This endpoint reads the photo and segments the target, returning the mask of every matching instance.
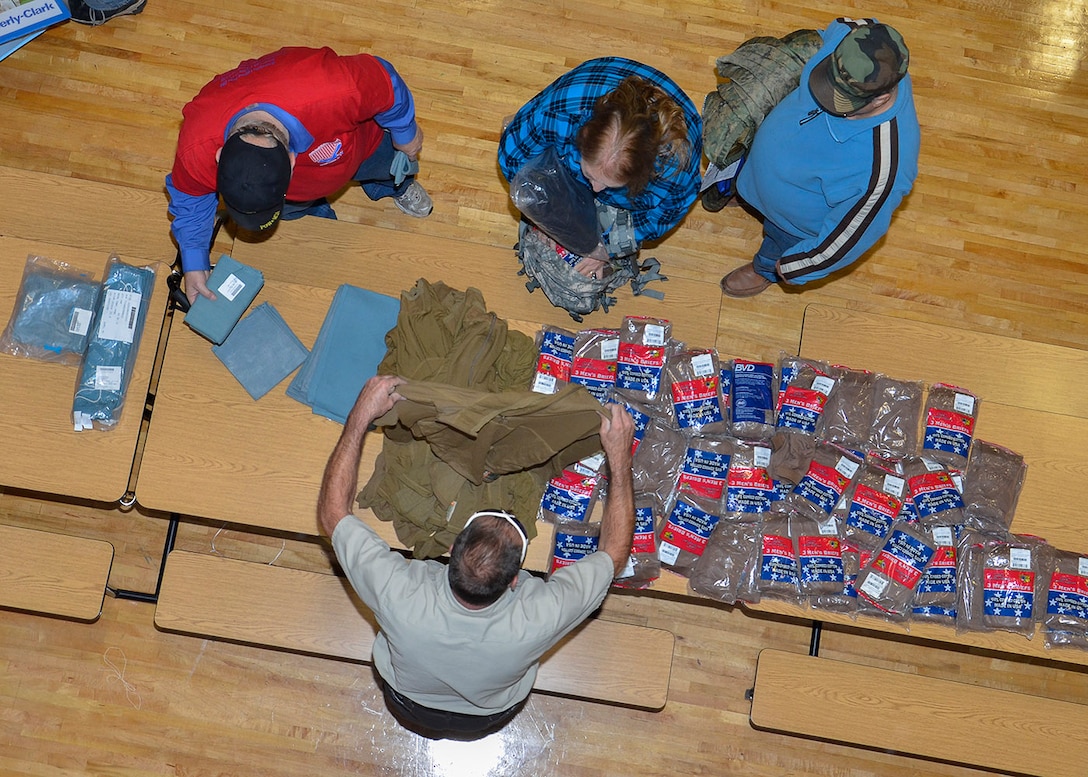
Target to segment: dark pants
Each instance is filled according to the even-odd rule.
[[[506,725],[524,707],[524,700],[505,711],[490,715],[475,715],[438,710],[421,705],[394,690],[375,669],[374,673],[383,692],[387,708],[402,726],[428,739],[449,739],[467,741],[478,739],[497,731]]]
[[[396,150],[393,146],[390,133],[385,131],[381,143],[369,157],[362,162],[352,178],[359,182],[366,195],[372,200],[379,200],[383,198],[398,196],[404,192],[412,182],[412,177],[405,178],[399,187],[395,185],[395,179],[391,172],[392,165]]]

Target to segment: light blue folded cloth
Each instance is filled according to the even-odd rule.
[[[221,345],[213,345],[211,350],[255,401],[260,399],[303,363],[310,353],[290,328],[279,312],[271,303],[265,302],[255,308],[235,326]]]
[[[287,389],[287,395],[311,407],[314,413],[344,423],[364,383],[377,373],[377,368],[386,353],[385,334],[396,325],[400,304],[399,299],[346,284],[338,288],[309,356]]]
[[[226,255],[221,255],[208,279],[207,286],[217,296],[214,301],[198,295],[185,317],[185,323],[214,344],[222,344],[264,285],[263,275],[259,270],[241,263]]]

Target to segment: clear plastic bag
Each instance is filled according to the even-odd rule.
[[[882,613],[903,618],[908,616],[915,591],[926,566],[930,561],[936,549],[932,539],[920,526],[898,521],[892,528],[881,549],[859,573],[856,583],[860,606],[862,598]]]
[[[956,626],[958,631],[1009,631],[1031,639],[1046,610],[1047,590],[1053,549],[1041,538],[1024,535],[1011,535],[1001,538],[965,530],[959,546],[960,561],[957,578],[958,597]]]
[[[94,319],[94,325],[82,362],[81,375],[73,398],[73,421],[76,431],[91,429],[108,430],[114,428],[120,419],[154,284],[155,272],[151,267],[133,267],[112,256],[108,263]]]
[[[875,551],[882,545],[894,523],[902,512],[905,481],[899,474],[880,463],[867,460],[862,466],[843,500],[834,512],[840,519],[843,536],[851,541],[855,546]]]
[[[658,501],[653,495],[635,493],[635,525],[630,556],[624,570],[615,581],[616,585],[626,588],[646,588],[660,576],[661,564],[657,554],[657,526],[660,521],[661,511]]]
[[[718,512],[719,500],[705,498],[693,493],[685,493],[676,498],[661,528],[658,553],[662,566],[682,575],[687,576],[695,561],[704,551],[708,540],[720,519]]]
[[[815,436],[819,421],[836,381],[830,374],[826,364],[796,357],[783,355],[779,360],[780,386],[777,399],[776,426],[780,432]]]
[[[616,392],[624,398],[644,402],[654,402],[658,397],[661,387],[662,376],[671,341],[671,323],[663,319],[627,316],[620,327],[617,359]]]
[[[835,389],[825,405],[817,430],[817,437],[854,451],[866,452],[874,419],[873,390],[875,375],[871,372],[840,367],[832,367],[830,371],[835,381]]]
[[[1043,635],[1046,647],[1075,647],[1088,650],[1088,556],[1068,551],[1054,551],[1049,577],[1046,611],[1043,620]]]
[[[862,460],[847,450],[826,442],[818,441],[805,473],[785,500],[787,507],[818,521],[826,521],[842,498],[860,469]]]
[[[607,404],[612,398],[615,388],[619,342],[618,329],[593,329],[577,332],[573,349],[570,382],[582,385],[602,404]]]
[[[86,349],[102,285],[93,279],[93,274],[76,268],[65,262],[31,254],[27,259],[12,315],[0,339],[0,351],[16,356],[69,365],[78,365]]]
[[[918,444],[918,431],[924,396],[924,384],[919,381],[905,381],[878,374],[873,381],[872,419],[869,438],[869,450],[884,456],[900,458],[916,453]]]
[[[786,601],[799,606],[802,600],[800,591],[797,549],[795,538],[796,529],[792,525],[795,514],[776,513],[766,517],[761,525],[761,533],[755,564],[751,565],[751,574],[746,583],[745,589],[737,594],[745,601],[757,601],[763,597]]]
[[[689,574],[689,585],[692,591],[728,604],[735,604],[744,584],[752,575],[762,534],[760,522],[738,523],[721,521],[714,529],[701,556],[694,563]],[[759,602],[758,592],[749,592],[746,600],[752,603]]]
[[[665,367],[665,386],[662,391],[667,394],[667,408],[670,416],[685,435],[710,434],[727,434],[730,430],[726,400],[721,393],[721,370],[715,349],[690,349],[671,355]]]
[[[1027,465],[1021,455],[1007,448],[981,440],[974,441],[963,480],[964,489],[963,496],[965,514],[968,525],[982,531],[999,531],[1008,530],[1012,523],[1015,510],[1026,474]]]
[[[592,190],[575,179],[565,166],[554,148],[549,149],[523,164],[511,180],[510,195],[514,205],[527,219],[569,251],[582,256],[591,252],[601,243],[596,206]]]
[[[538,354],[531,390],[543,394],[553,394],[570,381],[570,376],[573,350],[576,337],[574,333],[558,327],[543,326],[535,338]]]
[[[561,520],[556,523],[551,560],[549,567],[549,575],[561,568],[575,563],[581,559],[596,552],[599,548],[600,524],[577,521],[569,521]]]
[[[937,461],[952,469],[962,469],[966,467],[979,409],[979,398],[969,391],[942,383],[931,386],[925,404],[925,424],[922,449],[924,455]]]

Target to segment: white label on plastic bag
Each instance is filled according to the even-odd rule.
[[[601,344],[601,352],[602,360],[607,361],[614,361],[618,359],[618,352],[619,338],[604,340]]]
[[[836,518],[831,518],[827,521],[818,523],[818,528],[821,536],[829,536],[838,534],[838,522]]]
[[[96,390],[109,391],[119,391],[122,386],[122,368],[119,366],[99,366],[95,368],[94,387]]]
[[[98,329],[98,336],[102,339],[118,341],[131,344],[133,342],[142,298],[139,293],[112,289],[107,289],[102,308],[102,316]]]
[[[680,550],[678,547],[666,542],[661,542],[658,553],[660,561],[667,564],[675,564],[678,558]]]
[[[574,467],[575,471],[587,476],[597,475],[605,461],[605,455],[602,451],[598,453],[588,456],[575,463]]]
[[[1018,570],[1031,570],[1031,550],[1024,548],[1010,548],[1010,568]]]
[[[754,448],[754,463],[756,467],[762,468],[766,469],[770,464],[772,450],[766,447],[758,446]]]
[[[623,571],[618,577],[620,579],[631,577],[634,575],[635,571],[634,558],[629,555]]]
[[[923,464],[929,472],[935,472],[943,469],[943,466],[938,462],[932,459],[926,457],[922,457],[922,462]]]
[[[835,380],[827,376],[817,376],[812,383],[811,388],[826,396],[830,394],[835,384]]]
[[[974,415],[975,398],[972,395],[956,393],[954,401],[954,409],[958,412],[969,415]]]
[[[665,343],[665,328],[657,324],[647,324],[644,331],[643,344],[649,346],[663,346]]]
[[[898,498],[902,496],[905,485],[905,481],[903,478],[889,474],[885,476],[882,490],[886,493],[890,494]]]
[[[228,300],[233,301],[241,291],[245,289],[245,284],[242,280],[232,273],[226,278],[216,291],[226,297]]]
[[[874,598],[881,598],[889,586],[890,580],[886,577],[878,573],[870,573],[863,582],[860,589],[865,594]]]
[[[941,546],[951,546],[954,544],[952,528],[947,526],[933,527],[932,534],[935,542]]]
[[[964,491],[964,483],[962,474],[957,471],[950,471],[950,476],[957,490],[962,494]]]
[[[87,334],[93,317],[92,311],[80,308],[74,308],[71,315],[68,329],[69,333],[78,336],[83,336]]]
[[[1078,562],[1078,574],[1081,576],[1088,576],[1088,558],[1084,557],[1079,557]]]
[[[705,377],[711,375],[714,371],[713,358],[712,354],[706,353],[691,357],[691,366],[694,373],[697,377]]]
[[[845,457],[840,457],[840,458],[835,468],[837,472],[848,478],[852,479],[855,475],[859,467],[858,463]]]
[[[557,382],[555,376],[537,372],[535,375],[532,387],[533,392],[550,395],[556,393],[556,386]]]

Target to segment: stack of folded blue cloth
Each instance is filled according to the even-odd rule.
[[[385,334],[396,325],[400,307],[399,299],[346,284],[338,287],[311,353],[287,389],[287,395],[311,407],[314,413],[339,422],[344,423],[364,383],[377,373],[377,367],[386,354]]]

